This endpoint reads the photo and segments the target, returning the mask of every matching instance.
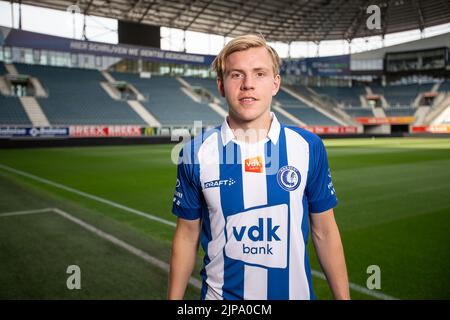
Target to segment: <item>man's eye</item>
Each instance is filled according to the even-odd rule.
[[[237,79],[242,78],[242,74],[238,73],[232,73],[231,77]]]
[[[264,72],[258,72],[257,75],[259,77],[263,77],[265,75]]]

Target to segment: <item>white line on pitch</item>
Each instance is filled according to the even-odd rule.
[[[136,214],[152,220],[155,220],[170,226],[175,227],[176,225],[175,223],[155,216],[117,203],[70,187],[52,181],[29,173],[0,164],[0,168],[4,169],[6,171],[12,172],[25,177],[68,191],[108,205]],[[370,290],[359,285],[350,282],[349,285],[352,290],[371,296],[378,299],[391,300],[396,300],[397,298],[376,291]],[[325,274],[316,270],[311,270],[312,275],[316,277],[321,279],[326,280]]]
[[[12,172],[17,174],[40,182],[45,184],[50,185],[69,192],[77,194],[96,201],[118,208],[138,215],[149,219],[157,221],[170,226],[175,227],[176,225],[174,222],[166,220],[148,213],[137,210],[97,196],[69,187],[35,175],[0,164],[0,168],[4,169],[6,171]]]
[[[16,216],[21,215],[25,215],[41,213],[46,212],[51,212],[54,210],[51,208],[43,208],[45,209],[28,210],[22,211],[8,212],[4,213],[0,213],[0,217]]]
[[[56,213],[66,219],[76,224],[102,238],[129,252],[164,271],[169,273],[169,264],[152,256],[141,250],[89,224],[79,219],[60,209],[56,208],[46,208],[42,209],[30,210],[1,213],[0,212],[0,217],[7,217],[14,216],[35,214],[39,213],[50,212]],[[189,281],[190,284],[199,289],[201,289],[201,281],[192,277],[191,277]]]
[[[398,298],[393,297],[380,292],[374,291],[375,290],[370,290],[361,286],[350,282],[349,285],[350,289],[352,289],[355,291],[383,300],[398,300]],[[316,277],[326,281],[326,277],[323,273],[316,270],[311,270],[311,274]]]
[[[67,219],[77,224],[83,228],[108,241],[129,252],[164,271],[169,272],[169,264],[152,256],[145,252],[97,228],[71,215],[66,212],[56,208],[52,210],[58,214]],[[201,282],[197,279],[190,277],[189,283],[196,287],[196,288],[201,289]]]

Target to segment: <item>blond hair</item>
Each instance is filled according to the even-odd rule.
[[[214,60],[212,64],[212,68],[217,74],[218,78],[222,79],[225,71],[225,61],[232,53],[240,51],[244,51],[251,48],[265,47],[269,53],[271,57],[273,64],[272,70],[275,76],[279,73],[279,68],[281,61],[276,51],[272,47],[268,45],[266,41],[262,35],[256,35],[250,34],[237,37],[233,39],[228,43],[227,43]]]

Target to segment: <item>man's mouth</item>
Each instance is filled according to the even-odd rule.
[[[256,101],[257,101],[257,99],[253,97],[243,97],[238,100],[242,103],[250,103]]]

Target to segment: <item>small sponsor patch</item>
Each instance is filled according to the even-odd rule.
[[[257,156],[245,160],[245,172],[263,173],[263,160],[262,156]]]

